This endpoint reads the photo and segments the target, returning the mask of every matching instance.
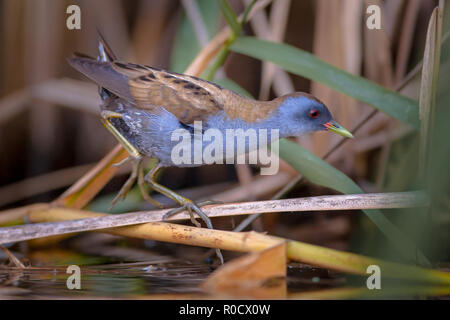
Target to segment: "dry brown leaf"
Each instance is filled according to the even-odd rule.
[[[213,295],[221,295],[236,298],[267,299],[285,299],[287,294],[286,283],[286,244],[284,242],[280,244],[257,253],[252,253],[231,261],[217,269],[202,285],[202,288]]]

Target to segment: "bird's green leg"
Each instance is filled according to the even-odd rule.
[[[137,179],[139,187],[144,199],[158,207],[163,207],[160,203],[150,197],[144,188],[144,182],[148,183],[152,189],[170,198],[179,203],[181,207],[170,211],[164,215],[163,219],[183,211],[187,210],[190,216],[192,223],[198,227],[201,227],[194,217],[193,212],[197,213],[201,219],[205,222],[208,228],[213,229],[211,221],[207,215],[200,209],[200,205],[210,204],[214,202],[208,201],[198,205],[194,202],[161,185],[154,181],[155,176],[161,167],[159,164],[154,167],[144,176],[142,163],[143,157],[140,153],[114,126],[109,120],[113,118],[123,118],[120,113],[104,110],[101,114],[101,119],[102,123],[113,135],[121,144],[130,156],[115,165],[121,165],[131,160],[133,161],[132,173],[112,202],[113,206],[121,197],[124,198]],[[216,253],[223,264],[223,258],[220,249],[216,249]]]
[[[138,150],[124,137],[122,135],[114,126],[110,121],[110,119],[115,118],[121,119],[122,118],[122,114],[116,112],[105,110],[101,112],[101,119],[102,123],[108,131],[110,131],[113,135],[121,144],[128,153],[129,153],[130,157],[137,158],[141,158],[142,160],[142,156]]]
[[[150,185],[150,187],[154,190],[168,197],[183,206],[187,203],[193,203],[192,201],[165,187],[156,182],[154,178],[157,173],[162,167],[158,164],[154,168],[153,167],[143,179]],[[176,213],[183,211],[184,209],[188,210],[192,223],[198,227],[201,227],[201,223],[197,222],[191,210],[187,208],[181,207],[183,208],[176,208],[177,212],[173,212],[174,210],[170,211],[164,215],[163,219],[164,219]],[[204,220],[208,227],[212,229],[212,225],[210,219],[202,212],[199,216]]]
[[[106,110],[101,113],[102,118],[101,119],[102,123],[113,135],[121,144],[130,156],[116,164],[113,166],[119,166],[129,161],[133,161],[131,174],[111,203],[112,207],[120,198],[124,199],[129,191],[137,180],[141,192],[144,199],[160,209],[163,206],[157,201],[150,197],[143,187],[143,179],[139,177],[143,175],[143,157],[140,153],[114,126],[110,121],[111,118],[122,118],[122,114]]]
[[[120,190],[114,198],[111,203],[111,207],[115,205],[117,201],[121,199],[124,200],[127,194],[132,187],[136,181],[138,173],[138,168],[143,160],[135,158],[134,160],[133,158],[132,170],[130,175],[126,182],[123,185]]]
[[[145,184],[146,184],[144,177],[144,170],[143,163],[141,162],[138,169],[138,185],[141,193],[143,197],[147,202],[152,203],[155,207],[159,208],[163,208],[162,204],[155,200],[150,196],[145,188]],[[153,170],[153,169],[154,168],[150,169]]]
[[[215,203],[211,201],[207,201],[201,204],[197,204],[193,201],[187,198],[182,196],[175,192],[155,182],[154,178],[157,173],[162,167],[158,164],[144,177],[145,181],[149,184],[152,189],[179,203],[181,207],[170,211],[163,216],[163,219],[172,216],[185,210],[189,213],[190,217],[192,223],[198,227],[201,227],[200,223],[196,221],[193,213],[195,212],[206,224],[209,229],[213,229],[213,227],[210,219],[200,208],[201,205]],[[222,264],[223,262],[223,257],[221,253],[220,249],[216,249],[216,253]]]

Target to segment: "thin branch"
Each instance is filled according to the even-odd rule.
[[[428,197],[421,191],[414,192],[371,194],[338,195],[291,199],[226,204],[204,207],[205,213],[210,217],[230,216],[261,213],[298,212],[325,210],[352,210],[420,207],[427,206],[429,202]],[[48,208],[50,209],[38,212],[30,212],[29,221],[36,221],[36,215],[41,217],[38,221],[49,221],[44,217],[55,215],[61,217],[67,216],[73,213],[85,215],[87,217],[94,216],[94,218],[52,223],[41,223],[29,225],[0,228],[0,244],[15,241],[21,241],[49,236],[84,231],[95,230],[123,226],[162,221],[162,216],[171,209],[127,213],[119,215],[108,215],[62,208]],[[190,215],[183,213],[166,220],[188,220]]]
[[[0,250],[2,250],[9,259],[11,263],[12,263],[18,268],[25,269],[25,267],[21,261],[16,257],[5,247],[1,245],[0,246]]]
[[[1,109],[0,118],[0,125],[7,122],[12,118],[21,112],[27,107],[27,103],[31,100],[31,93],[29,89],[21,89],[0,99],[0,111]]]
[[[39,101],[65,106],[80,111],[95,115],[99,115],[98,106],[101,101],[98,94],[98,89],[96,85],[83,81],[65,78],[60,79],[52,79],[42,83],[37,84],[32,87],[33,98]]]
[[[405,126],[401,126],[396,128],[390,128],[385,131],[382,131],[373,135],[367,137],[363,137],[358,140],[355,140],[353,147],[353,151],[356,153],[360,153],[375,149],[381,146],[387,142],[391,143],[392,142],[402,138],[411,133],[415,131],[413,128]]]
[[[88,164],[86,165],[80,165],[55,171],[29,178],[4,186],[0,187],[0,206],[11,203],[60,188],[64,187],[72,183],[95,165],[91,164]]]

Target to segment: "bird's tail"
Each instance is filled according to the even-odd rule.
[[[103,62],[111,62],[117,60],[116,56],[112,50],[99,30],[97,30],[99,39],[98,48],[98,52],[99,56],[98,56],[97,60]]]
[[[115,55],[99,31],[98,57],[94,58],[83,54],[77,53],[67,59],[70,65],[80,72],[94,81],[99,85],[99,93],[103,100],[109,97],[112,93],[127,100],[132,101],[128,86],[128,81],[127,77],[115,71],[112,65],[113,61],[117,60]]]

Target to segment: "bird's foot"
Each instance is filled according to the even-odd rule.
[[[118,167],[130,161],[132,162],[132,169],[131,173],[129,177],[120,190],[114,198],[111,203],[111,208],[116,204],[119,199],[124,199],[137,180],[142,195],[145,200],[153,205],[158,208],[163,208],[162,204],[150,197],[148,193],[144,188],[143,169],[143,156],[130,156],[117,163],[113,164],[113,166]]]
[[[210,201],[201,202],[197,204],[193,201],[185,198],[182,202],[180,207],[172,210],[163,215],[163,220],[180,213],[186,210],[189,214],[192,223],[197,227],[201,227],[201,224],[195,219],[194,212],[204,221],[208,228],[213,229],[213,227],[210,219],[199,207],[210,204],[214,202]]]
[[[196,213],[205,223],[209,229],[214,229],[211,221],[209,217],[205,214],[203,210],[201,210],[201,206],[220,203],[222,202],[209,200],[201,202],[197,204],[193,201],[189,199],[185,198],[182,202],[180,207],[172,210],[163,215],[163,220],[182,212],[182,211],[186,210],[189,214],[191,222],[197,227],[201,228],[201,224],[195,219],[194,213]],[[224,262],[223,257],[220,249],[215,249],[217,257],[218,257],[223,265]]]
[[[126,182],[123,185],[112,201],[111,203],[111,207],[113,207],[120,199],[124,200],[126,196],[136,181],[138,176],[138,170],[142,161],[142,157],[137,157],[129,156],[129,157],[113,165],[114,166],[120,166],[129,161],[132,161],[132,170],[130,175]]]

